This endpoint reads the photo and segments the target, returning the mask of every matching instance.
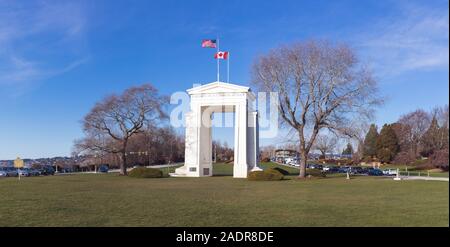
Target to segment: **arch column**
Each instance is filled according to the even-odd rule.
[[[246,178],[248,173],[247,154],[247,119],[248,121],[247,114],[247,102],[245,101],[236,105],[235,110],[235,138],[234,157],[235,161],[234,162],[233,172],[233,176],[237,178]]]

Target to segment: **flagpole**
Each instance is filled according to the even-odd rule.
[[[219,83],[220,79],[220,59],[218,58],[216,58],[217,62],[217,80]],[[219,38],[217,38],[217,52],[216,54],[220,51],[219,46]]]
[[[230,52],[228,52],[227,63],[227,81],[229,84],[229,65],[230,61],[229,63],[230,59]]]

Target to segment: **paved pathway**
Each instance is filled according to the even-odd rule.
[[[449,178],[447,177],[437,177],[419,176],[400,176],[402,180],[421,180],[438,181],[445,181],[449,182]]]
[[[156,165],[146,166],[144,167],[151,168],[163,168],[174,167],[179,166],[185,164],[183,163],[173,163],[171,164],[166,164]],[[117,169],[110,169],[109,172],[118,172],[121,170]],[[128,169],[127,167],[127,171],[129,171],[133,169],[133,167],[129,167]]]

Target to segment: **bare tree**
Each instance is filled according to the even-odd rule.
[[[358,119],[351,124],[352,128],[352,132],[351,137],[355,142],[357,146],[355,152],[352,156],[352,160],[356,163],[361,161],[363,157],[364,150],[364,140],[366,135],[369,128],[369,124],[363,120],[359,121]]]
[[[272,145],[267,145],[269,146],[264,146],[260,148],[260,153],[261,161],[265,160],[269,160],[276,155],[275,154],[276,147]]]
[[[336,147],[338,141],[336,137],[336,136],[327,135],[321,134],[319,134],[316,138],[316,140],[313,146],[314,149],[320,151],[322,155],[323,158],[326,158],[326,154],[332,152],[333,152]]]
[[[121,155],[120,174],[127,175],[127,148],[130,138],[138,133],[142,132],[143,128],[157,123],[162,118],[166,117],[162,109],[162,105],[166,102],[166,98],[159,96],[156,88],[149,84],[144,85],[127,89],[120,95],[112,95],[97,103],[94,107],[85,117],[83,121],[83,130],[86,136],[83,140],[78,141],[76,145],[82,149],[119,154]]]
[[[420,148],[419,144],[422,137],[430,125],[431,121],[430,114],[420,109],[415,111],[414,111],[400,117],[396,125],[394,125],[394,129],[398,137],[401,151],[409,153],[411,160],[414,160],[419,156]]]
[[[442,148],[446,148],[448,154],[449,142],[449,107],[450,106],[446,105],[442,107],[436,107],[433,111],[433,115],[437,117],[436,118],[440,127],[440,135],[439,139],[441,143],[438,145]]]
[[[255,62],[253,72],[253,83],[262,91],[275,91],[279,93],[279,110],[283,121],[296,130],[299,140],[299,152],[301,157],[299,178],[305,177],[307,157],[320,130],[325,128],[332,132],[347,135],[352,135],[351,122],[357,118],[371,118],[373,107],[382,102],[377,95],[377,85],[370,71],[359,63],[353,50],[345,45],[336,45],[323,41],[309,41],[275,49],[260,58]]]

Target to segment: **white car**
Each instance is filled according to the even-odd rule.
[[[5,171],[1,170],[0,171],[0,177],[7,177],[8,175]]]
[[[394,176],[397,175],[397,169],[385,169],[387,170],[383,170],[383,174],[386,175]]]

